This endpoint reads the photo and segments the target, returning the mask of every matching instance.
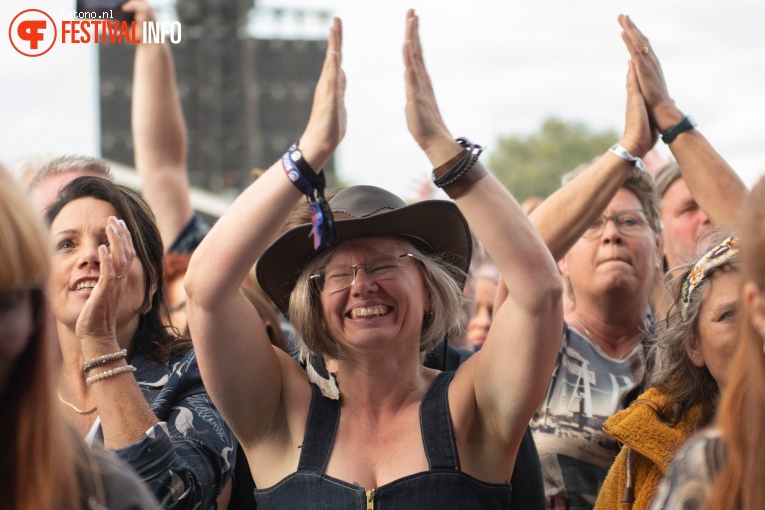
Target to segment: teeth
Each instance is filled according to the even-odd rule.
[[[355,319],[363,317],[382,316],[386,315],[388,312],[388,307],[384,306],[375,306],[373,307],[359,308],[351,310],[351,318]]]
[[[78,283],[76,290],[93,289],[97,283],[97,281],[95,280],[88,280],[90,281],[85,281]]]

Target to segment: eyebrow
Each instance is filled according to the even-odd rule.
[[[54,237],[59,236],[65,234],[72,234],[77,233],[77,230],[73,229],[65,229],[67,230],[63,230],[55,234]]]
[[[717,305],[711,310],[714,315],[725,310],[735,309],[738,308],[739,301],[737,298],[732,300],[726,301]]]

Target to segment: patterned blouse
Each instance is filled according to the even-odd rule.
[[[145,398],[160,422],[149,429],[138,442],[119,449],[115,453],[132,467],[148,485],[150,490],[160,503],[160,509],[202,509],[215,508],[216,499],[233,474],[237,444],[233,434],[220,415],[203,386],[194,350],[190,350],[163,363],[158,363],[138,353],[130,361],[137,370],[134,375]],[[103,442],[103,432],[99,426],[98,436]]]
[[[698,435],[686,444],[679,452],[673,460],[667,473],[660,483],[658,490],[649,510],[668,510],[672,509],[693,510],[700,510],[704,509],[711,493],[715,478],[725,463],[725,445],[719,429],[712,429]]]

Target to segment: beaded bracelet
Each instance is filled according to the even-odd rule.
[[[116,352],[96,357],[89,360],[83,362],[83,368],[84,372],[88,373],[91,369],[125,358],[127,355],[127,349],[122,349]]]
[[[130,372],[135,372],[136,368],[131,365],[126,365],[95,374],[87,378],[85,382],[89,385],[101,380],[121,373]]]
[[[458,161],[442,175],[437,175],[436,171],[433,172],[433,181],[436,186],[442,188],[452,183],[466,172],[466,169],[475,154],[479,155],[484,149],[479,145],[473,143],[465,137],[456,138],[457,143],[464,149]]]
[[[469,157],[467,163],[462,166],[451,178],[444,180],[439,179],[440,183],[436,185],[442,189],[454,183],[465,175],[474,165],[478,159],[481,151],[468,153]],[[447,178],[447,175],[443,176]]]
[[[483,147],[470,141],[466,138],[461,137],[456,140],[464,150],[444,164],[433,170],[432,179],[436,186],[443,189],[451,199],[455,199],[462,195],[471,186],[488,174],[485,168],[477,161],[483,151]]]

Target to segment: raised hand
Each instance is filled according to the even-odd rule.
[[[101,245],[98,249],[100,268],[99,279],[90,297],[86,302],[78,318],[75,330],[78,338],[85,341],[112,341],[116,340],[117,313],[120,299],[128,295],[128,289],[130,285],[140,285],[143,289],[144,281],[131,281],[131,266],[135,257],[135,252],[130,233],[123,221],[111,216],[108,220],[105,230],[108,244]]]
[[[341,66],[342,62],[342,25],[340,18],[335,18],[330,33],[325,59],[315,91],[312,109],[306,129],[300,140],[300,145],[302,153],[313,169],[318,173],[344,137],[346,129],[346,112],[344,98],[346,83],[345,74]]]
[[[622,38],[631,56],[631,60],[634,65],[638,82],[651,121],[661,132],[673,126],[682,118],[682,114],[676,107],[669,93],[660,63],[647,38],[635,25],[627,15],[620,15],[618,20],[623,29]]]
[[[409,10],[407,14],[406,36],[403,50],[406,70],[405,76],[407,101],[406,106],[407,123],[410,131],[418,144],[426,153],[434,166],[438,166],[459,152],[459,147],[452,137],[443,120],[437,105],[431,81],[425,68],[419,34],[419,21],[413,10]]]
[[[120,7],[123,12],[129,12],[134,14],[136,41],[139,42],[143,40],[142,29],[143,31],[143,22],[154,22],[157,20],[155,12],[149,3],[145,0],[129,0]]]
[[[620,144],[628,150],[632,155],[642,158],[655,144],[659,133],[650,122],[646,106],[637,77],[634,62],[630,61],[627,77],[627,103],[624,133]]]

